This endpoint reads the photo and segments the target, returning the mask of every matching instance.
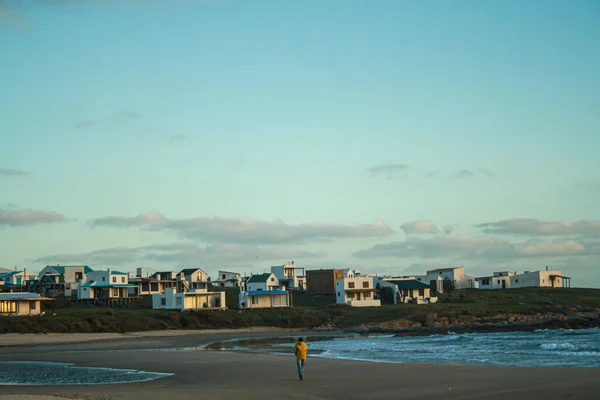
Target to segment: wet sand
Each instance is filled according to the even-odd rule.
[[[105,400],[130,399],[226,399],[239,400],[262,399],[407,399],[509,399],[513,400],[541,398],[548,399],[596,399],[600,390],[600,368],[540,368],[477,366],[438,364],[390,364],[310,358],[307,362],[304,381],[299,381],[296,375],[294,357],[234,353],[221,351],[145,351],[151,349],[195,347],[211,342],[242,337],[270,337],[307,335],[296,332],[277,332],[223,333],[211,333],[129,338],[86,342],[0,348],[0,361],[48,361],[73,363],[83,366],[138,369],[154,372],[174,373],[174,376],[147,382],[109,385],[53,386],[0,386],[0,399],[43,400],[35,397],[8,397],[15,395],[65,395],[77,399]]]

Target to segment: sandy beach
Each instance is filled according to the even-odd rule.
[[[147,351],[151,349],[193,348],[205,343],[236,338],[291,336],[304,335],[299,332],[264,331],[259,332],[218,331],[163,333],[126,334],[112,338],[105,335],[88,336],[87,342],[58,343],[59,337],[54,337],[55,343],[36,341],[38,345],[0,348],[0,361],[48,361],[74,363],[81,366],[138,369],[154,372],[173,373],[173,376],[146,382],[108,385],[50,386],[0,386],[0,399],[38,400],[79,399],[97,400],[138,399],[155,400],[168,398],[187,399],[226,399],[239,400],[275,398],[316,399],[504,399],[562,399],[566,397],[577,399],[596,399],[600,388],[600,368],[550,368],[502,367],[440,364],[391,364],[309,358],[303,382],[296,377],[294,357],[212,351]]]

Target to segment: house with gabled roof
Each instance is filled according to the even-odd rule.
[[[180,271],[177,277],[179,283],[178,288],[180,292],[185,292],[194,289],[208,289],[210,282],[208,274],[200,268],[187,268]]]
[[[430,285],[412,277],[406,278],[378,278],[376,282],[376,287],[380,292],[385,286],[391,289],[393,294],[394,304],[403,303],[408,303],[427,304],[437,302],[437,297],[432,297]]]
[[[130,289],[137,288],[137,285],[129,284],[129,273],[108,269],[104,271],[93,271],[86,274],[85,278],[79,285],[77,293],[77,299],[82,300],[101,299],[103,300],[119,298],[128,298]]]
[[[84,279],[87,273],[93,272],[92,268],[86,265],[72,266],[46,266],[39,274],[38,291],[43,294],[50,297],[62,296],[71,297],[76,297],[79,284],[80,281]]]
[[[243,309],[258,308],[292,307],[292,298],[290,293],[286,290],[279,290],[279,281],[273,273],[264,273],[249,276],[244,285],[244,288],[240,287],[239,302],[239,307]]]

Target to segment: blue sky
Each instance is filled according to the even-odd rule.
[[[132,271],[139,265],[151,270],[198,266],[212,273],[221,268],[255,273],[290,260],[308,268],[357,267],[363,271],[399,274],[424,272],[429,268],[463,264],[471,275],[485,275],[498,270],[534,270],[549,265],[573,277],[573,286],[600,286],[600,73],[600,4],[596,1],[402,1],[382,0],[226,1],[16,1],[8,0],[0,21],[0,266],[38,270],[47,264],[86,263],[95,268],[115,267]]]

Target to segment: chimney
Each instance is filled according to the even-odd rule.
[[[23,275],[22,283],[23,285],[27,285],[28,278],[27,271],[27,270],[28,269],[24,268]]]
[[[549,271],[549,266],[546,266],[546,271]]]

